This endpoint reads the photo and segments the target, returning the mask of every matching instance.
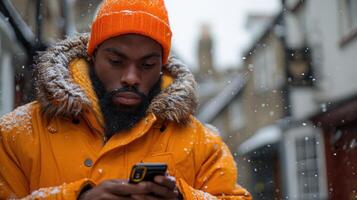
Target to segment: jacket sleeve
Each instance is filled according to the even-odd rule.
[[[71,183],[63,184],[59,186],[55,187],[42,188],[35,191],[30,191],[30,186],[28,181],[25,175],[22,171],[19,163],[16,158],[16,155],[12,151],[6,138],[0,132],[0,199],[16,199],[20,198],[27,199],[48,199],[59,200],[64,199],[69,200],[76,199],[81,190],[85,187],[90,185],[94,185],[90,180],[86,179],[82,179]]]
[[[79,195],[84,188],[89,187],[87,186],[93,187],[93,182],[87,179],[83,179],[67,184],[63,184],[59,186],[53,187],[41,188],[37,190],[33,191],[28,195],[21,200],[25,200],[30,199],[33,200],[42,199],[51,200],[74,200],[78,199]]]
[[[59,200],[64,199],[69,200],[76,199],[81,190],[85,187],[91,185],[93,187],[94,183],[87,179],[82,179],[71,183],[63,184],[59,186],[53,187],[43,188],[33,191],[29,191],[29,184],[21,170],[17,165],[7,154],[1,145],[0,150],[0,199],[9,199],[21,197],[25,197],[22,199],[48,199]]]
[[[178,179],[178,186],[184,198],[189,200],[202,199],[226,199],[247,200],[251,200],[252,198],[249,192],[236,183],[237,179],[237,168],[234,159],[227,146],[222,141],[219,136],[212,133],[206,129],[204,132],[203,137],[199,138],[196,155],[199,166],[196,166],[196,176],[194,185],[192,186],[188,184],[182,179]]]

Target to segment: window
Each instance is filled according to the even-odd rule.
[[[271,35],[267,41],[263,42],[257,47],[256,51],[253,56],[252,66],[254,69],[254,81],[255,91],[260,92],[265,92],[270,90],[279,88],[283,84],[284,80],[284,71],[279,65],[278,55],[280,50],[280,46],[276,37]]]
[[[296,156],[297,172],[296,170],[298,181],[298,186],[299,194],[301,194],[301,199],[319,199],[319,185],[318,158],[316,144],[318,142],[316,137],[310,137],[300,138],[295,141],[296,151]]]
[[[287,194],[289,198],[302,200],[321,199],[327,199],[327,186],[324,151],[324,143],[322,134],[320,129],[314,127],[307,123],[303,123],[302,127],[298,127],[287,130],[285,140],[284,138],[285,160],[286,168]]]

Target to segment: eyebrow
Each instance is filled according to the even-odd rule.
[[[105,48],[104,51],[116,54],[116,55],[125,59],[128,59],[128,56],[114,48]],[[155,52],[151,53],[148,53],[150,54],[145,55],[139,59],[143,60],[141,59],[146,59],[154,57],[159,57],[163,56],[159,53]]]
[[[128,58],[124,53],[122,53],[116,49],[114,48],[105,48],[104,51],[115,54],[120,57],[125,58],[125,59]]]

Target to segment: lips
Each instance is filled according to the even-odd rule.
[[[141,103],[141,97],[135,93],[131,92],[120,92],[112,97],[113,103],[115,104],[129,106],[135,106]]]

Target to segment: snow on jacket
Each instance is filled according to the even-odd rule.
[[[0,119],[0,199],[24,198],[29,199],[76,199],[82,188],[89,184],[94,185],[108,179],[128,179],[132,165],[139,162],[163,162],[168,164],[169,173],[177,179],[177,184],[185,199],[251,199],[250,194],[236,183],[237,171],[233,158],[227,147],[216,134],[204,126],[192,116],[196,106],[196,84],[192,75],[187,68],[176,60],[171,59],[166,69],[161,93],[154,98],[148,109],[146,117],[140,121],[132,129],[114,135],[107,142],[103,132],[103,120],[97,98],[91,84],[88,70],[89,66],[86,51],[88,35],[84,34],[63,41],[40,55],[38,59],[36,73],[36,82],[38,100],[18,108]]]

